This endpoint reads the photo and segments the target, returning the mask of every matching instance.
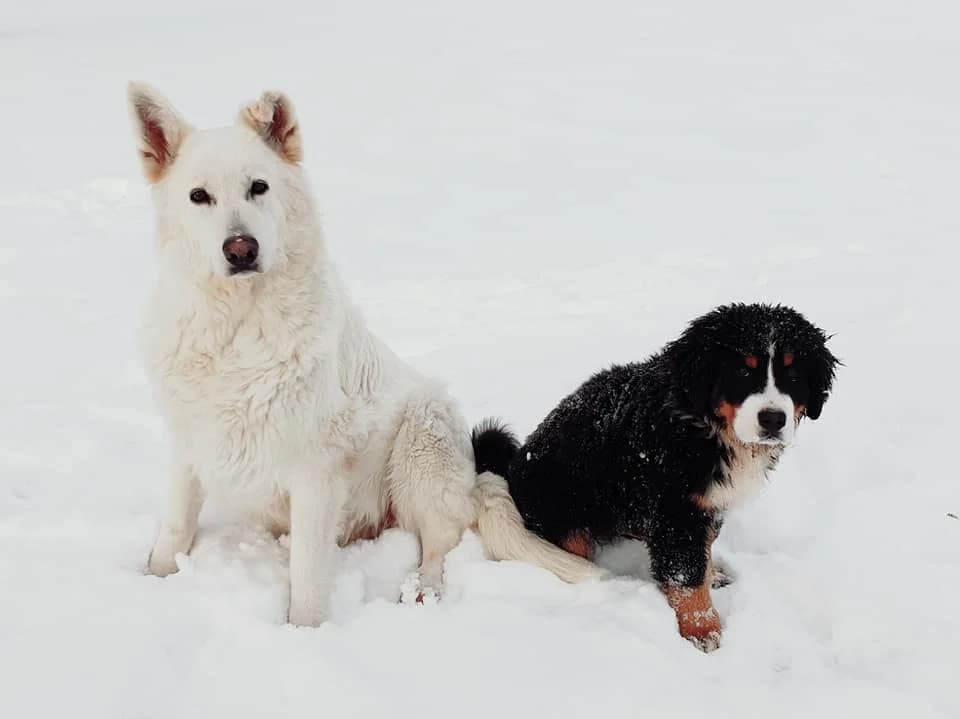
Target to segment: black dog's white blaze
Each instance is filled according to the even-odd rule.
[[[790,395],[778,385],[775,375],[775,364],[778,358],[775,347],[771,346],[769,354],[763,358],[758,358],[758,367],[752,370],[744,364],[747,371],[762,373],[762,383],[758,390],[751,393],[743,401],[736,413],[733,428],[738,439],[743,443],[780,444],[788,444],[793,438],[795,426],[795,405]]]

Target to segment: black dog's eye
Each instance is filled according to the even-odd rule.
[[[751,372],[750,368],[743,367],[738,369],[737,376],[743,378],[747,378],[751,376]]]
[[[269,189],[269,185],[265,181],[261,180],[254,180],[250,187],[250,196],[257,196],[265,194]]]
[[[191,191],[189,196],[191,201],[195,204],[211,204],[211,198],[205,189],[201,188],[196,188]]]
[[[800,378],[799,374],[796,369],[792,368],[787,368],[784,373],[784,378],[789,382],[793,383],[797,382]]]

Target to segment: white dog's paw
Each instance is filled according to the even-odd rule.
[[[405,604],[436,605],[440,599],[440,592],[438,588],[423,583],[419,572],[412,572],[401,585],[399,602]]]
[[[176,559],[178,554],[185,554],[189,551],[193,537],[184,533],[163,528],[160,533],[149,556],[147,564],[147,573],[159,577],[165,577],[178,571],[178,565]]]
[[[327,618],[327,612],[320,605],[304,602],[291,602],[288,612],[288,623],[295,626],[302,627],[319,627]]]
[[[163,552],[158,552],[155,547],[149,557],[147,565],[147,573],[154,576],[160,577],[164,577],[177,572],[179,568],[176,561],[176,554],[170,554]]]

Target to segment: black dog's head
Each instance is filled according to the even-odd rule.
[[[818,418],[831,389],[838,361],[826,347],[827,336],[793,309],[781,306],[733,304],[721,307],[693,321],[679,339],[669,345],[665,352],[677,385],[694,412],[733,430],[739,440],[745,443],[785,444],[790,442],[801,417]]]

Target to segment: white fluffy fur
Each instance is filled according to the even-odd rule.
[[[738,441],[727,442],[729,454],[729,464],[727,468],[727,481],[723,483],[711,482],[703,500],[704,506],[726,510],[740,505],[758,493],[765,483],[769,472],[781,454],[782,446],[766,444],[744,444]]]
[[[152,184],[157,220],[157,277],[145,329],[146,362],[160,408],[171,433],[175,464],[168,511],[149,560],[149,572],[162,576],[176,571],[176,554],[191,549],[204,496],[214,494],[255,509],[279,531],[290,531],[290,622],[315,626],[326,619],[335,544],[382,522],[391,505],[399,525],[418,534],[423,551],[418,581],[424,590],[439,590],[444,557],[469,527],[476,527],[493,558],[531,560],[570,582],[601,574],[601,570],[542,541],[525,530],[501,478],[486,473],[478,483],[467,427],[445,390],[407,366],[368,331],[359,313],[349,301],[326,250],[300,159],[300,135],[291,103],[281,93],[269,93],[241,111],[236,127],[195,131],[149,86],[131,85],[130,97],[145,173]],[[262,272],[230,277],[222,253],[222,240],[240,231],[258,238]],[[216,200],[212,205],[193,205],[188,194],[201,186]],[[253,199],[246,193],[253,178],[267,181],[271,190]]]

